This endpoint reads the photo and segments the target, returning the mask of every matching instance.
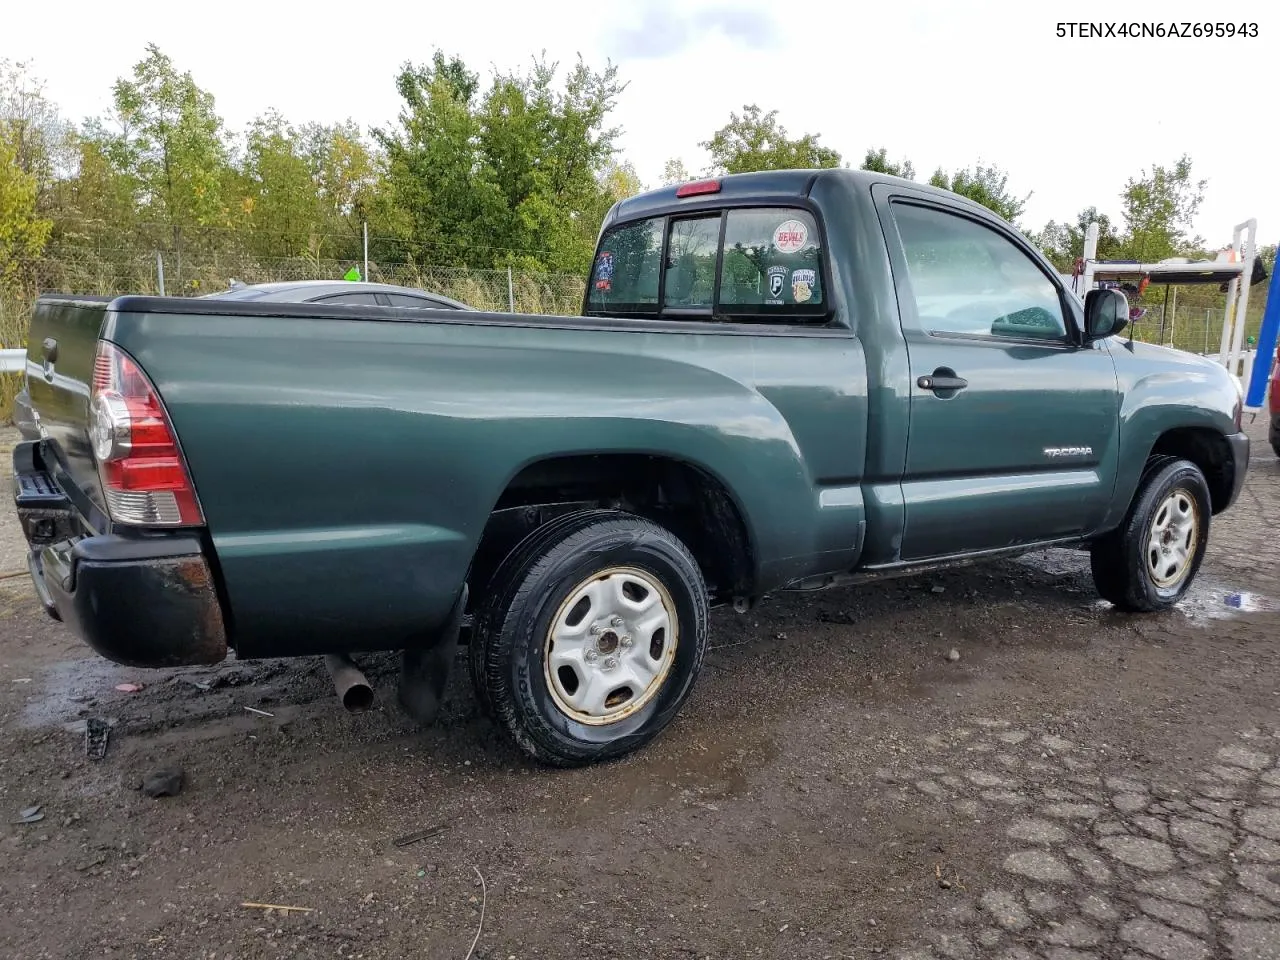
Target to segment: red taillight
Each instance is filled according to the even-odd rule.
[[[676,194],[677,198],[719,193],[722,185],[718,179],[712,179],[683,184],[677,188]]]
[[[109,514],[114,522],[133,525],[199,526],[205,521],[169,418],[152,384],[135,361],[115,345],[101,340],[95,360],[90,405],[90,435]]]

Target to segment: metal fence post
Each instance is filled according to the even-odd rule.
[[[514,304],[513,279],[510,265],[507,269],[508,290],[509,300],[509,313],[515,313]]]
[[[165,296],[165,284],[163,258],[161,251],[156,252],[157,267],[158,287],[160,296]]]

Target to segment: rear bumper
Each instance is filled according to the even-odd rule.
[[[66,623],[95,651],[114,662],[137,667],[164,667],[218,663],[228,655],[227,635],[212,573],[196,537],[184,536],[138,540],[106,535],[32,549],[29,565],[37,593],[52,616]]]
[[[1229,498],[1223,509],[1229,508],[1238,498],[1243,488],[1249,464],[1250,450],[1250,439],[1243,431],[1226,437],[1232,454],[1233,464],[1232,484]]]
[[[95,651],[114,662],[137,667],[163,667],[220,663],[228,653],[227,633],[213,576],[199,537],[189,532],[158,535],[119,536],[114,534],[77,536],[83,528],[65,497],[42,468],[32,444],[20,444],[15,451],[15,506],[30,548],[28,566],[36,593],[49,616],[65,623]]]

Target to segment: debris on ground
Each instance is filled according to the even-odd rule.
[[[181,791],[183,784],[183,771],[176,766],[159,770],[147,775],[142,781],[141,790],[147,797],[156,798],[167,796],[175,796]]]
[[[85,748],[87,757],[92,760],[100,760],[104,758],[106,753],[111,726],[110,722],[100,718],[90,717],[85,719]]]
[[[407,846],[420,841],[434,837],[442,833],[446,830],[449,820],[423,830],[401,836],[393,840],[393,845],[399,847]]]
[[[15,824],[28,824],[38,822],[44,819],[44,815],[41,805],[35,805],[24,809],[19,812],[19,818],[11,822]]]
[[[244,706],[244,710],[253,714],[270,718],[274,718],[274,714],[262,710],[247,706]]]
[[[951,648],[946,655],[946,659],[951,662],[955,662],[960,660],[961,656],[957,648]]]
[[[310,913],[315,908],[271,904],[267,903],[244,902],[240,905],[244,908],[261,909],[268,911],[277,911],[287,915],[290,912]]]
[[[134,693],[139,692],[144,689],[144,685],[137,683],[122,683],[117,685],[113,688],[118,692],[129,693]]]

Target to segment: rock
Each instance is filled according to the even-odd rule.
[[[1010,854],[1004,862],[1004,870],[1032,879],[1049,883],[1070,883],[1076,878],[1068,866],[1055,856],[1040,850],[1028,850]]]
[[[1114,907],[1107,901],[1096,894],[1091,894],[1080,903],[1080,910],[1085,915],[1101,922],[1106,922],[1116,920],[1118,914]]]
[[[1126,942],[1161,960],[1207,960],[1209,953],[1208,947],[1200,940],[1155,921],[1144,918],[1137,918],[1127,922],[1121,927],[1120,936]]]
[[[981,906],[999,926],[1008,931],[1021,931],[1031,924],[1030,918],[1026,911],[1013,894],[1002,890],[987,890],[981,898]]]
[[[956,662],[960,660],[960,652],[955,648],[951,648],[946,655],[946,659],[951,662]]]
[[[1072,742],[1055,735],[1046,735],[1042,737],[1040,742],[1048,749],[1055,752],[1063,752],[1071,750],[1074,745]]]
[[[1073,918],[1066,921],[1046,935],[1044,939],[1047,943],[1070,947],[1088,947],[1097,945],[1101,940],[1101,933],[1092,925],[1078,918]]]
[[[1242,826],[1250,832],[1272,840],[1280,840],[1280,808],[1268,807],[1260,807],[1246,811],[1242,819]]]
[[[1236,852],[1237,856],[1241,859],[1272,863],[1280,863],[1280,844],[1250,836],[1246,838]]]
[[[1045,807],[1043,812],[1049,816],[1064,819],[1096,819],[1103,814],[1103,810],[1096,804],[1063,802],[1049,804]]]
[[[1249,960],[1274,960],[1280,956],[1280,943],[1278,943],[1274,924],[1261,922],[1227,921],[1222,925],[1230,939],[1232,956],[1236,958],[1249,958]]]
[[[1208,914],[1204,909],[1148,897],[1141,900],[1138,905],[1143,912],[1176,927],[1195,934],[1207,935],[1210,931]]]
[[[1193,905],[1201,905],[1207,903],[1213,892],[1208,886],[1196,879],[1177,874],[1158,878],[1140,879],[1136,884],[1136,890],[1168,900],[1174,900]]]
[[[1158,841],[1136,837],[1114,836],[1101,839],[1099,844],[1118,860],[1131,866],[1153,873],[1164,872],[1176,865],[1176,858],[1168,845]]]
[[[1219,856],[1226,853],[1232,842],[1232,834],[1225,829],[1195,820],[1179,818],[1171,820],[1170,829],[1173,839],[1184,843],[1196,852],[1209,856]]]
[[[1270,765],[1271,760],[1267,755],[1235,745],[1224,747],[1218,751],[1217,757],[1223,763],[1255,771],[1260,771]]]
[[[176,796],[182,789],[184,777],[183,771],[178,767],[160,769],[143,778],[140,789],[147,796],[153,798],[168,796]]]
[[[1031,843],[1046,844],[1065,843],[1069,838],[1069,834],[1059,826],[1044,820],[1036,819],[1025,819],[1016,821],[1008,828],[1007,835],[1012,839]]]
[[[1149,801],[1147,796],[1136,793],[1119,793],[1112,798],[1112,805],[1122,813],[1133,813],[1144,809]]]

